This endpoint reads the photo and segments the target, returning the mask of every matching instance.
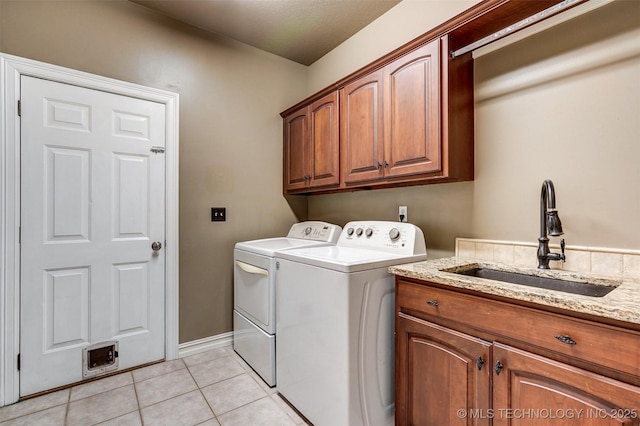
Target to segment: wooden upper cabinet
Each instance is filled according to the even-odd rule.
[[[341,155],[341,163],[343,182],[349,183],[380,179],[383,175],[384,148],[383,115],[383,74],[382,69],[367,75],[345,86],[340,92],[341,113],[340,118],[341,133],[340,137]]]
[[[393,62],[385,68],[385,114],[384,118],[385,128],[384,160],[385,176],[399,176],[441,171],[441,156],[440,107],[441,103],[440,82],[441,77],[440,56],[440,40],[436,40]]]
[[[473,62],[470,54],[451,60],[448,55],[448,36],[426,43],[376,69],[371,70],[354,78],[335,90],[291,108],[282,114],[284,118],[284,194],[331,192],[361,188],[387,187],[469,180],[473,180]]]
[[[291,114],[284,119],[284,186],[285,190],[293,190],[307,187],[308,176],[307,172],[308,168],[309,145],[308,128],[308,109],[306,107]]]
[[[448,38],[436,39],[345,85],[340,91],[341,112],[340,119],[342,188],[355,188],[363,186],[390,186],[473,179],[473,95],[471,58],[459,58],[455,64],[451,64],[447,52]]]
[[[341,143],[343,182],[345,186],[368,181],[386,182],[383,178],[422,174],[441,171],[440,104],[440,40],[436,40],[347,85],[341,91]]]
[[[284,192],[288,194],[339,191],[474,180],[474,137],[473,60],[470,51],[452,58],[452,53],[494,33],[562,2],[562,0],[482,0],[465,11],[320,91],[281,113],[285,121],[285,149]],[[300,136],[303,127],[310,133],[310,105],[336,91],[340,91],[339,120],[339,158],[336,163],[326,148],[332,144],[323,138],[331,133],[322,132],[322,148],[305,156],[297,149],[295,137],[309,141],[313,135]],[[294,121],[296,114],[304,110],[307,122],[306,127]],[[297,155],[302,155],[309,163],[303,164]],[[575,0],[570,7],[588,0]],[[331,168],[335,163],[339,166],[335,173]],[[547,14],[545,19],[563,9]],[[303,148],[312,149],[308,142]]]
[[[291,113],[284,118],[284,193],[304,192],[312,188],[321,187],[337,186],[339,182],[338,97],[337,92],[333,92],[307,106],[303,107]]]
[[[311,147],[309,159],[310,185],[313,187],[335,185],[339,184],[339,113],[338,92],[332,92],[332,93],[313,103],[310,107],[310,124],[311,128],[310,135],[311,139],[310,141]]]

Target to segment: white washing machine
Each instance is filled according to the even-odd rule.
[[[314,247],[276,253],[276,293],[277,305],[276,332],[278,337],[277,366],[277,391],[316,426],[367,425],[375,426],[394,425],[394,319],[395,285],[394,276],[387,271],[388,266],[426,260],[426,246],[423,232],[414,225],[407,223],[372,221],[357,221],[346,224],[336,246]]]
[[[275,311],[275,266],[274,253],[278,250],[289,250],[303,247],[335,245],[341,232],[341,226],[317,221],[294,223],[286,237],[269,238],[236,243],[234,251],[234,301],[233,324],[234,333],[233,346],[235,351],[258,373],[269,386],[274,386],[276,382]]]

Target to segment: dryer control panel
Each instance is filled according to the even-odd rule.
[[[421,229],[410,223],[406,223],[386,221],[352,221],[345,225],[336,246],[361,248],[368,249],[386,251],[401,254],[415,255],[416,254],[426,254],[426,245],[424,235]]]
[[[293,238],[326,242],[333,243],[337,242],[342,229],[340,226],[320,221],[307,221],[294,224],[287,235],[288,238]]]

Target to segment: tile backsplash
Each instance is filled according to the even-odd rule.
[[[640,251],[589,247],[571,246],[567,245],[565,248],[566,262],[550,261],[551,268],[584,273],[591,273],[608,277],[640,279]],[[537,267],[537,243],[530,243],[461,238],[457,238],[455,250],[456,256],[497,262],[501,263],[533,268]],[[559,245],[549,244],[553,252],[560,252]]]

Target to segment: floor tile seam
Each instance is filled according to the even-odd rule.
[[[225,412],[218,415],[216,416],[223,416],[245,407],[251,404],[255,403],[264,399],[270,399],[270,398],[269,394],[265,396],[257,399],[243,404],[231,410]],[[283,412],[288,417],[289,417],[287,413],[278,406],[276,407]],[[215,411],[214,414],[215,416]]]
[[[198,388],[196,383],[196,387],[192,389],[183,392],[172,396],[171,397],[160,400],[148,405],[142,406],[138,401],[138,409],[141,410],[154,406],[158,404],[166,402],[171,400],[185,395],[196,391],[200,391],[200,388]]]
[[[202,361],[195,364],[190,365],[183,361],[186,367],[189,371],[192,367],[196,367],[201,365],[204,364],[220,360],[224,358],[232,358],[231,355],[227,354],[219,357]]]
[[[28,416],[48,410],[54,408],[59,407],[63,405],[67,405],[65,413],[65,422],[66,420],[66,415],[68,411],[68,396],[67,401],[62,403],[56,404],[32,411],[27,412],[23,414],[12,417],[10,417],[0,420],[0,425],[12,421]],[[14,404],[19,404],[27,401],[19,401]],[[5,407],[9,407],[12,405],[7,405]],[[5,408],[1,407],[0,408]]]
[[[203,393],[202,391],[203,387],[200,387],[200,386],[190,370],[188,364],[187,366],[185,361],[186,368],[192,379],[196,385],[198,391],[206,403],[210,410],[212,414],[214,419],[220,424],[220,422],[213,408],[206,397]],[[206,419],[205,421],[212,420],[210,419]]]
[[[197,386],[199,390],[200,389],[219,383],[225,380],[226,380],[239,376],[243,374],[248,374],[247,370],[242,369],[242,371],[238,373],[231,376],[226,377],[220,380],[200,385],[196,379],[193,375],[192,371],[187,367],[187,369]]]
[[[189,365],[185,360],[187,358],[179,358],[184,361],[183,362],[187,368],[193,367],[199,365],[209,362],[214,361],[225,357],[229,357],[231,356],[226,350],[224,351],[228,353],[225,355],[223,355],[215,358],[203,360],[194,364]],[[196,355],[191,355],[194,356],[198,356]]]
[[[206,388],[225,382],[238,377],[241,375],[245,374],[253,380],[255,381],[255,378],[251,377],[252,376],[245,372],[239,375],[228,378],[215,383],[211,384],[199,389],[205,399],[209,405],[215,417],[223,415],[243,406],[247,405],[254,402],[264,398],[264,396],[254,400],[248,402],[244,404],[224,412],[218,413],[215,411],[202,391]],[[269,394],[260,387],[260,388],[265,394],[265,396],[269,397]],[[260,386],[257,382],[256,385]]]
[[[68,419],[70,406],[71,400],[71,388],[69,388],[68,391],[66,404],[65,411],[64,421],[64,425],[67,425],[68,423]]]
[[[137,411],[139,420],[141,425],[144,426],[144,422],[141,413],[140,401],[138,395],[138,391],[136,386],[135,377],[133,377],[133,373],[132,372],[132,377],[134,381],[133,385],[134,393],[136,400]]]
[[[201,387],[196,380],[196,384],[200,390],[207,387],[213,385],[220,383],[223,381],[230,379],[235,378],[244,374],[249,374],[245,371],[238,373],[231,376],[226,377],[223,379],[211,383],[203,384]]]
[[[203,393],[201,388],[198,388],[198,391],[206,403],[210,410],[212,414],[214,419],[220,424],[220,422],[216,413],[206,397]],[[204,421],[199,424],[202,424],[212,419],[208,419]]]
[[[142,383],[149,380],[165,376],[182,370],[187,368],[186,364],[183,361],[183,368],[179,368],[175,370],[169,371],[162,374],[158,374],[158,375],[146,378],[142,380],[136,380],[134,375],[133,379],[133,383],[135,384]]]
[[[174,397],[163,400],[145,407],[139,407],[138,412],[140,417],[141,423],[144,426],[145,424],[142,414],[142,410],[146,410],[154,406],[171,400],[194,392],[199,392],[202,397],[205,401],[210,409],[212,417],[205,420],[197,424],[204,423],[212,419],[214,419],[220,423],[217,418],[214,411],[210,406],[207,400],[204,396],[199,388],[197,388],[182,394],[174,396]]]
[[[132,382],[130,384],[112,389],[113,390],[119,389],[128,386],[132,386],[136,397],[136,408],[132,410],[123,413],[119,413],[118,415],[104,419],[97,423],[92,423],[91,426],[98,425],[117,418],[131,413],[136,411],[140,412],[140,406],[138,400],[136,391],[135,386]],[[67,409],[65,417],[65,425],[68,425],[68,416],[70,408],[71,403],[67,403]],[[99,393],[94,395],[99,395],[103,393],[110,392],[108,391]],[[71,401],[73,402],[82,401],[81,400]],[[85,399],[87,398],[82,398]]]
[[[283,400],[281,396],[277,393],[273,393],[268,395],[285,414],[295,425],[307,425],[307,424],[303,419],[303,423],[298,423],[298,419],[302,419],[301,418],[291,407],[287,407],[290,409],[286,410],[280,406],[280,405],[276,400],[276,398],[280,399],[281,402],[288,406],[287,402]],[[290,411],[295,414],[296,414],[297,419],[292,416],[289,412]]]
[[[130,411],[123,413],[118,414],[117,416],[106,419],[104,419],[97,423],[93,423],[86,426],[98,426],[107,422],[111,421],[120,417],[122,417],[134,412],[138,412],[139,414],[140,410],[139,409],[135,409]]]
[[[109,392],[129,386],[135,385],[136,384],[132,381],[133,382],[129,383],[102,391],[77,399],[71,400],[71,391],[70,393],[69,400],[68,404],[76,403],[77,402],[93,397]]]

